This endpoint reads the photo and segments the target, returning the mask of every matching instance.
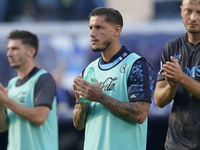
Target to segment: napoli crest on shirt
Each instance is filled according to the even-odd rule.
[[[126,63],[122,65],[119,70],[121,73],[125,73],[126,68],[127,64]]]

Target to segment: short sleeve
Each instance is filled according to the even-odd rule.
[[[154,77],[154,71],[151,65],[143,59],[138,59],[133,65],[129,76],[127,86],[128,84],[128,95],[131,102],[140,101],[145,101],[151,103],[153,95]]]
[[[34,99],[34,104],[35,106],[44,105],[50,107],[51,110],[53,100],[55,95],[56,89],[56,85],[54,80],[52,76],[48,73],[41,75],[38,80],[35,86]]]

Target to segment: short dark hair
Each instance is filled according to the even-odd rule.
[[[34,56],[35,57],[38,51],[39,44],[37,35],[32,33],[28,31],[22,30],[15,30],[11,31],[7,37],[9,39],[21,39],[23,44],[28,45],[34,48],[35,48],[36,52]]]
[[[105,21],[108,23],[114,23],[121,26],[122,28],[123,26],[123,20],[122,16],[118,10],[111,8],[102,7],[98,7],[93,10],[92,11],[89,16],[90,19],[92,16],[98,16],[103,15],[107,16],[105,17]]]
[[[200,1],[198,0],[191,0],[193,1],[197,1],[195,2],[200,3]],[[182,0],[182,5],[184,1],[185,0]]]

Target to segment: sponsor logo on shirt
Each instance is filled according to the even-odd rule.
[[[191,67],[193,68],[187,67],[185,67],[185,73],[191,77],[195,77],[196,76],[200,77],[200,65],[196,66]],[[181,55],[174,55],[173,57],[176,59],[180,59],[181,57]]]
[[[191,67],[193,68],[185,67],[186,71],[186,74],[190,76],[191,77],[196,77],[194,76],[200,77],[200,65],[196,66]]]
[[[114,91],[115,89],[115,81],[119,78],[115,77],[111,77],[107,78],[104,82],[100,82],[100,84],[103,92],[104,91]]]

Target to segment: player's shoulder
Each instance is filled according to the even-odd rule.
[[[163,49],[163,53],[166,55],[170,55],[170,56],[176,52],[180,51],[185,44],[186,46],[187,40],[187,33],[182,35],[181,35],[171,40],[164,45]]]
[[[133,67],[132,65],[132,69],[135,68],[147,69],[148,70],[153,72],[154,70],[153,66],[143,57],[140,58],[134,62]]]
[[[182,35],[181,35],[174,38],[168,41],[165,46],[170,46],[182,44],[186,41],[187,33]]]
[[[17,75],[16,77],[14,77],[11,79],[10,80],[8,83],[8,87],[10,87],[10,85],[15,84],[19,78]]]
[[[46,82],[49,84],[54,85],[55,85],[55,81],[53,77],[49,72],[44,72],[46,73],[41,74],[38,79],[37,84],[39,84],[43,82],[43,83]]]
[[[44,80],[45,79],[54,80],[53,76],[48,72],[44,72],[46,73],[41,74],[39,78],[39,79],[43,79]]]

